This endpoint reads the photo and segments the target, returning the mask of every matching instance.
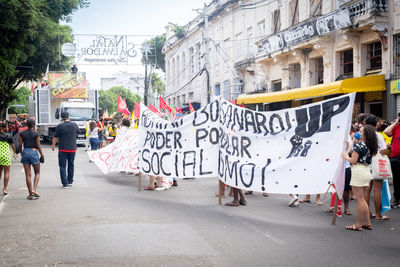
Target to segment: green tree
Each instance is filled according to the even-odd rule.
[[[65,70],[70,64],[69,59],[59,54],[59,43],[72,42],[71,28],[67,26],[58,24],[62,20],[69,20],[71,15],[75,11],[79,8],[88,7],[88,0],[21,0],[0,0],[0,108],[0,118],[4,112],[9,103],[15,98],[14,90],[24,81],[41,79],[49,63],[51,70]]]
[[[126,99],[127,108],[131,113],[134,109],[135,103],[141,101],[141,97],[138,95],[133,93],[128,89],[125,88],[121,86],[116,86],[118,87],[113,87],[107,90],[100,90],[99,95],[99,107],[105,110],[107,110],[110,115],[115,112],[117,111],[118,97],[118,95],[121,95],[122,99]]]
[[[153,91],[157,92],[159,95],[163,95],[165,92],[165,85],[161,78],[156,74],[158,73],[152,73],[151,79],[151,83],[152,85]]]
[[[25,105],[25,108],[18,108],[10,107],[9,112],[10,113],[14,113],[18,114],[27,113],[29,112],[29,96],[31,95],[31,91],[27,87],[23,86],[16,89],[12,92],[14,98],[15,99],[8,104],[8,105],[23,104]]]
[[[182,26],[177,25],[177,27],[176,25],[173,29],[173,33],[174,31],[175,35],[178,39],[182,39],[185,35],[184,27]]]
[[[146,55],[144,51],[142,51],[142,60],[141,60],[144,65],[149,64],[155,66],[156,69],[159,69],[165,72],[165,58],[163,53],[162,52],[163,47],[165,43],[166,38],[166,34],[161,34],[163,35],[158,35],[148,41],[144,42],[150,47],[150,51],[147,55],[147,62],[146,59]]]

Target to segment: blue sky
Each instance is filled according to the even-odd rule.
[[[180,25],[184,25],[192,19],[196,17],[197,13],[191,9],[202,8],[205,2],[209,3],[211,0],[112,0],[91,0],[90,8],[80,9],[72,16],[72,22],[67,24],[71,26],[73,30],[73,34],[135,35],[159,35],[165,32],[165,27],[168,22],[174,23]],[[82,65],[78,66],[79,71],[84,71],[92,89],[95,88],[100,88],[100,77],[110,77],[115,73],[120,71],[143,74],[144,68],[138,65],[134,66],[103,66]],[[152,37],[143,37],[143,41]],[[136,63],[140,63],[139,56]]]

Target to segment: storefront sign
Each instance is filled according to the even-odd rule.
[[[393,94],[399,94],[400,92],[400,80],[393,80],[395,81],[391,81],[390,84],[390,93]]]
[[[87,98],[86,73],[82,72],[75,73],[59,72],[50,72],[48,75],[49,88],[52,97],[57,98]]]
[[[350,15],[348,9],[343,9],[338,11],[333,12],[325,16],[319,18],[299,25],[300,26],[293,27],[279,33],[268,38],[262,42],[258,49],[258,54],[261,55],[270,54],[275,51],[285,48],[310,39],[314,37],[323,35],[334,31],[351,25]]]

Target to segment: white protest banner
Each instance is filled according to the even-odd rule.
[[[325,192],[343,162],[341,154],[348,131],[354,100],[354,93],[299,107],[270,112],[258,112],[241,108],[221,99],[214,100],[211,104],[172,123],[157,118],[142,105],[143,111],[140,124],[140,143],[141,149],[139,167],[144,173],[181,178],[186,177],[219,177],[224,183],[237,188],[262,192],[279,193],[315,194]]]
[[[148,174],[180,178],[189,177],[217,177],[218,150],[219,132],[219,118],[220,104],[219,100],[215,100],[204,108],[188,115],[178,118],[172,122],[160,118],[154,113],[148,109],[145,105],[141,104],[140,125],[139,123],[140,143],[141,151],[139,157],[139,168],[143,173]]]
[[[114,142],[106,146],[99,150],[91,151],[87,152],[89,156],[90,160],[94,162],[104,174],[108,174],[110,172],[116,172],[123,171],[137,173],[138,171],[138,166],[139,140],[139,134],[138,130],[132,129],[126,127],[122,127],[122,128],[118,130],[116,140],[115,138]]]

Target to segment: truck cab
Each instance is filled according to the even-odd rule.
[[[97,119],[95,106],[93,103],[87,102],[81,99],[70,99],[67,101],[61,102],[60,107],[56,109],[55,118],[60,120],[60,114],[65,111],[69,113],[70,121],[77,123],[77,124],[80,129],[80,134],[78,135],[77,144],[85,144],[86,140],[86,127],[89,121],[95,120]]]

